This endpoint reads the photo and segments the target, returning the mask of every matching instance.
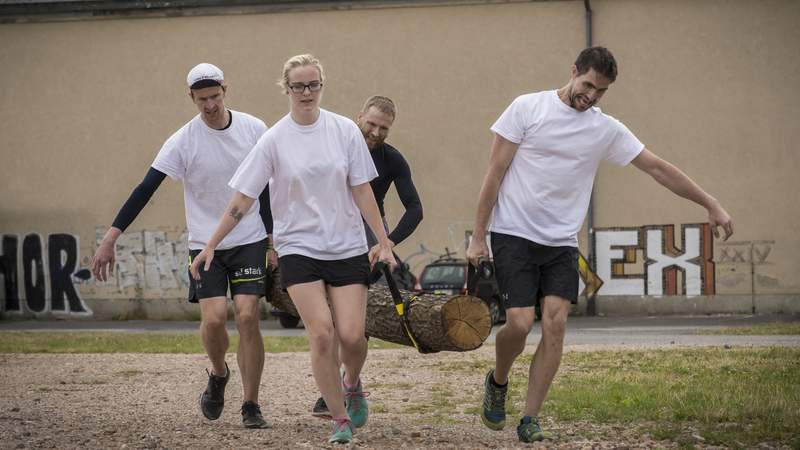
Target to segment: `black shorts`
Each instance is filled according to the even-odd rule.
[[[282,288],[286,289],[291,285],[322,280],[325,284],[337,287],[355,284],[361,284],[368,285],[370,269],[367,253],[353,257],[339,260],[322,260],[295,254],[279,257],[279,264]]]
[[[492,232],[491,241],[497,283],[506,309],[516,307],[529,307],[537,305],[541,298],[550,295],[558,296],[577,304],[579,280],[578,263],[578,248],[568,246],[554,247],[542,245],[520,237]]]
[[[202,265],[200,269],[201,281],[194,280],[190,272],[189,302],[196,303],[201,299],[227,296],[229,287],[231,296],[244,294],[264,296],[267,288],[266,265],[267,239],[257,242],[238,246],[228,249],[215,251],[209,272],[204,271]],[[189,265],[198,254],[201,250],[190,250]]]

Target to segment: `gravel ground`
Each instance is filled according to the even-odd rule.
[[[318,394],[311,373],[308,353],[268,354],[259,398],[270,429],[244,430],[240,418],[241,387],[234,353],[227,356],[233,375],[227,389],[228,403],[219,421],[206,421],[199,412],[198,398],[205,385],[205,355],[90,354],[86,355],[0,354],[0,447],[9,448],[331,448],[327,441],[331,425],[308,414]],[[712,449],[690,430],[673,441],[657,441],[641,436],[625,424],[554,423],[544,420],[544,428],[553,435],[543,443],[525,445],[518,442],[511,417],[505,431],[493,432],[483,426],[474,411],[481,394],[483,376],[469,366],[493,358],[493,346],[465,354],[420,355],[409,349],[370,351],[363,380],[370,395],[371,416],[366,427],[358,430],[350,448],[414,448],[439,449],[488,448],[554,448],[579,449],[672,448],[688,444]],[[582,345],[578,351],[596,350]]]

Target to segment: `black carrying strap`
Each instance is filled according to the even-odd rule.
[[[371,283],[380,278],[380,274],[383,273],[392,297],[396,311],[401,319],[401,323],[404,333],[416,349],[423,354],[436,352],[420,342],[413,333],[408,318],[408,313],[412,303],[417,299],[414,297],[404,299],[392,275],[388,264],[378,261],[374,265],[370,279]]]
[[[471,264],[468,264],[467,293],[468,295],[477,296],[477,292],[476,292],[479,279],[489,280],[494,274],[494,267],[491,261],[484,259],[480,259],[477,268]]]

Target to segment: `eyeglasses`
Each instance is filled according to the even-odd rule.
[[[299,83],[290,84],[289,88],[292,92],[297,94],[301,94],[305,92],[306,88],[311,92],[315,92],[320,91],[323,85],[320,81],[313,81],[307,84]]]

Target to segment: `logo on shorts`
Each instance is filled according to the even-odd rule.
[[[235,271],[234,276],[237,278],[242,277],[263,276],[263,269],[259,267],[249,267],[247,268],[241,268]]]

